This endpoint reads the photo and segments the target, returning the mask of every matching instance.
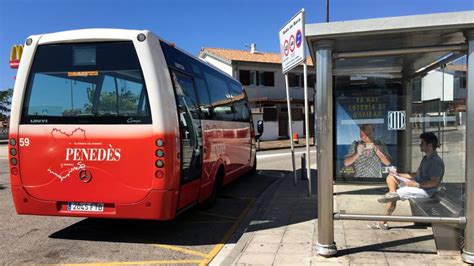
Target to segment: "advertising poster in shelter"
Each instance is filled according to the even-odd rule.
[[[399,110],[398,102],[398,94],[401,90],[399,84],[366,84],[362,86],[336,86],[335,92],[335,126],[336,130],[335,149],[336,164],[335,166],[336,180],[345,181],[383,182],[389,171],[389,166],[397,164],[397,137],[398,131],[388,129],[387,122],[388,111]]]

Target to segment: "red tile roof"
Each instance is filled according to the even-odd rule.
[[[217,48],[210,48],[206,47],[201,49],[200,56],[206,52],[208,53],[226,60],[233,61],[251,62],[264,63],[281,64],[280,54],[278,53],[258,52],[252,53],[249,51],[229,49]],[[312,59],[308,56],[306,61],[309,66],[313,66]]]
[[[466,64],[464,65],[448,64],[446,67],[446,69],[450,70],[459,71],[467,72],[467,66]]]

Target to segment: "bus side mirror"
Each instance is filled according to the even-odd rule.
[[[256,137],[257,140],[261,137],[264,131],[264,124],[263,120],[258,120],[257,123],[257,129],[258,135]]]

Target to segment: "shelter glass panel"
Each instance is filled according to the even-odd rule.
[[[404,55],[341,59],[335,60],[334,79],[334,178],[336,182],[351,182],[357,189],[349,192],[347,187],[336,186],[336,211],[356,214],[426,216],[443,217],[458,217],[463,215],[465,174],[466,116],[466,57],[461,54],[445,53],[422,53]],[[354,202],[353,194],[359,194],[361,201]]]

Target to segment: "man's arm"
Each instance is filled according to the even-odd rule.
[[[432,177],[429,181],[421,182],[419,183],[415,181],[406,182],[405,184],[406,186],[424,188],[434,188],[438,186],[439,181],[439,177]]]
[[[414,177],[418,174],[416,173],[411,173],[413,174],[407,173],[396,173],[396,175],[397,175],[404,178],[410,179],[414,179]]]
[[[438,177],[430,177],[432,178],[428,181],[423,182],[419,183],[419,187],[422,188],[434,188],[438,186],[440,178]]]
[[[415,182],[410,186],[416,186],[422,188],[435,188],[439,185],[441,178],[444,174],[444,164],[441,160],[441,162],[431,163],[428,167],[428,173],[430,177],[431,178],[427,181],[420,182],[420,183]],[[421,165],[420,163],[420,167],[421,169]]]

